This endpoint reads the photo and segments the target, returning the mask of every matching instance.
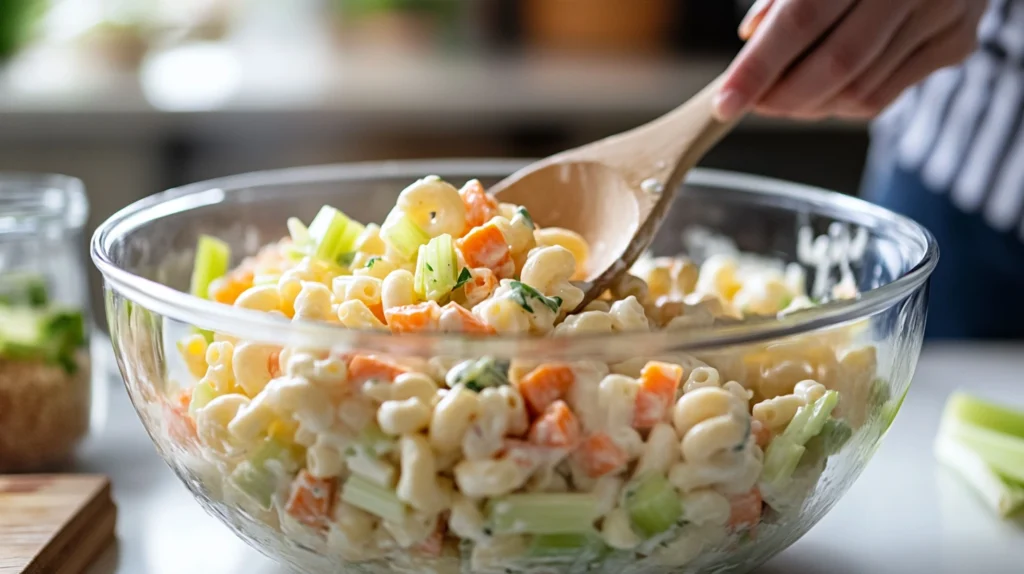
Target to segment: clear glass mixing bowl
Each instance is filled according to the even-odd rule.
[[[939,257],[932,235],[912,221],[856,199],[800,185],[734,173],[694,170],[653,245],[654,255],[675,255],[688,250],[699,260],[691,231],[698,229],[731,239],[740,250],[792,262],[807,248],[807,230],[826,236],[840,224],[867,231],[863,255],[850,269],[861,295],[776,319],[716,325],[701,329],[562,338],[467,338],[439,335],[402,335],[344,330],[330,325],[298,322],[201,300],[187,294],[198,235],[211,234],[231,244],[234,263],[287,234],[286,220],[290,215],[308,221],[327,203],[364,222],[382,221],[402,189],[414,179],[433,173],[455,183],[478,177],[487,186],[523,165],[516,161],[433,161],[376,163],[305,168],[244,175],[195,184],[149,197],[120,211],[96,230],[91,253],[105,280],[108,323],[118,362],[131,398],[157,449],[203,506],[261,552],[304,572],[483,571],[689,572],[748,571],[788,546],[810,529],[848,489],[873,455],[907,392],[923,340],[928,279]],[[801,458],[786,511],[767,513],[754,533],[711,535],[682,523],[679,535],[639,551],[571,551],[527,561],[502,562],[449,533],[439,554],[423,555],[418,547],[359,557],[336,549],[322,531],[305,528],[239,494],[228,477],[236,461],[210,455],[183,414],[182,390],[196,384],[176,345],[197,328],[217,332],[218,338],[343,353],[358,350],[407,362],[434,357],[465,358],[490,357],[564,362],[595,361],[611,364],[637,357],[690,356],[718,368],[723,377],[749,383],[783,361],[796,361],[843,387],[839,413],[856,430],[834,455]],[[840,359],[836,349],[866,345],[871,350],[856,366]]]

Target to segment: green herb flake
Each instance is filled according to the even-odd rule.
[[[428,271],[433,272],[434,270],[432,266],[428,263],[425,263],[425,266]]]
[[[545,296],[534,288],[528,285],[518,281],[511,281],[510,284],[514,300],[525,310],[531,313],[534,312],[527,300],[530,299],[536,300],[549,309],[554,313],[558,313],[563,302],[561,298],[556,296],[552,297]]]
[[[516,212],[524,218],[531,229],[535,229],[536,227],[535,223],[532,217],[528,211],[525,207],[519,207]]]
[[[471,281],[473,277],[471,272],[468,267],[463,267],[457,279],[457,281],[453,289],[454,290],[459,288]]]
[[[374,264],[378,261],[381,260],[381,257],[376,257],[376,256],[370,258],[365,265],[365,268],[369,269],[373,268]]]

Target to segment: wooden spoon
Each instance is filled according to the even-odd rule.
[[[586,265],[586,279],[579,284],[586,294],[580,309],[606,291],[617,278],[627,271],[651,243],[687,173],[737,122],[722,123],[712,115],[713,102],[721,77],[680,107],[647,124],[623,133],[557,154],[529,165],[495,185],[491,191],[502,201],[525,206],[540,226],[566,228],[581,234],[591,245],[591,253]]]

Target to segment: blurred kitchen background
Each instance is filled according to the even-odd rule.
[[[674,108],[722,71],[740,46],[735,30],[749,1],[733,0],[0,0],[0,170],[60,172],[84,179],[92,206],[90,229],[115,210],[139,198],[184,183],[239,172],[309,164],[396,158],[541,156],[637,125]],[[852,193],[857,190],[868,140],[864,125],[833,122],[804,125],[752,117],[707,158],[704,165],[776,176]]]

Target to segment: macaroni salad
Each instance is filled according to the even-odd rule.
[[[221,334],[197,331],[177,344],[192,377],[176,408],[182,436],[223,478],[222,498],[304,546],[346,562],[384,560],[398,570],[423,571],[428,563],[447,571],[515,572],[554,567],[584,571],[598,563],[684,565],[797,511],[814,488],[827,460],[863,422],[878,391],[874,346],[856,347],[853,329],[724,352],[637,358],[615,363],[394,357],[267,345]],[[589,254],[586,240],[567,229],[538,228],[525,208],[495,201],[477,180],[458,188],[431,176],[407,187],[383,225],[362,225],[328,206],[308,225],[289,219],[289,235],[230,270],[228,246],[211,237],[200,238],[192,287],[194,295],[236,307],[357,329],[402,333],[437,332],[483,337],[499,334],[564,337],[586,334],[688,329],[754,316],[775,316],[813,307],[802,267],[754,264],[730,254],[715,254],[698,264],[686,258],[646,258],[602,297],[577,311],[584,294],[572,281],[581,278]],[[857,296],[847,285],[832,296]]]

